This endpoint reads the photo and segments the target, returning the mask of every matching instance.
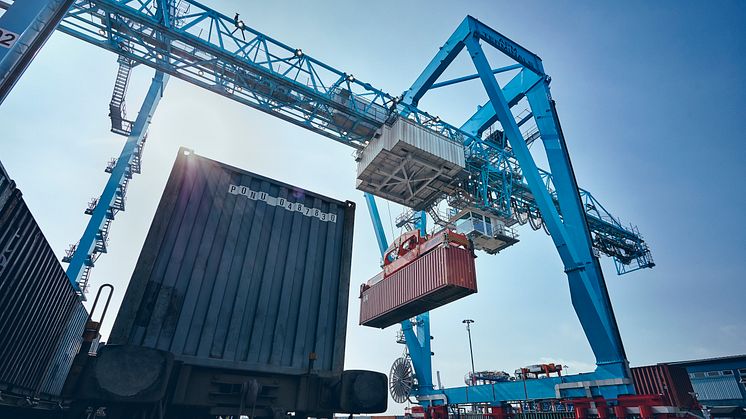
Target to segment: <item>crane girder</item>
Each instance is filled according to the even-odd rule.
[[[498,120],[489,101],[459,128],[417,108],[416,103],[448,65],[449,59],[462,50],[468,37],[476,36],[512,58],[521,66],[517,75],[501,89],[511,107],[545,77],[540,59],[534,54],[473,18],[468,16],[439,52],[440,60],[433,60],[428,71],[402,96],[394,96],[305,54],[300,48],[293,48],[246,25],[239,18],[231,18],[194,0],[75,0],[58,27],[60,31],[115,53],[138,64],[143,64],[282,119],[357,149],[362,149],[381,127],[399,117],[406,117],[424,127],[465,145],[468,167],[475,179],[483,175],[489,183],[464,193],[473,199],[475,205],[510,220],[517,216],[512,212],[513,202],[536,209],[536,203],[511,148],[483,141],[482,134]],[[627,272],[631,262],[638,261],[641,268],[648,266],[649,252],[643,239],[634,228],[624,226],[599,205],[586,205],[586,215],[597,251],[614,257],[619,273]],[[540,171],[552,194],[551,173]],[[589,193],[581,189],[580,193],[591,201],[598,203]],[[0,7],[7,8],[14,3],[3,0]],[[560,218],[562,213],[553,194]]]

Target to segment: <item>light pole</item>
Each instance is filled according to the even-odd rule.
[[[475,371],[473,353],[471,336],[470,329],[470,324],[474,323],[475,321],[471,319],[466,319],[461,322],[467,325],[466,326],[466,327],[468,335],[470,352],[471,363],[472,375],[472,385],[475,384]]]

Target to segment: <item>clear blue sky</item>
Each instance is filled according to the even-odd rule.
[[[405,91],[465,15],[469,13],[543,57],[579,181],[622,220],[637,224],[651,246],[658,267],[617,278],[608,258],[602,264],[631,365],[746,352],[746,229],[741,220],[746,204],[746,130],[746,2],[615,2],[381,2],[278,1],[252,8],[252,2],[203,0],[228,15],[238,10],[247,24],[393,94]],[[93,286],[112,281],[117,286],[116,309],[133,268],[179,145],[190,146],[197,153],[341,199],[359,202],[353,265],[353,288],[377,271],[378,253],[360,192],[354,189],[355,166],[350,149],[289,124],[173,79],[156,115],[145,151],[143,172],[130,185],[126,212],[117,218],[111,234],[110,253],[101,257],[93,273]],[[88,200],[102,190],[106,160],[119,152],[124,139],[108,132],[108,103],[116,71],[115,56],[57,32],[0,109],[0,159],[18,183],[43,230],[58,253],[78,239],[88,218],[82,212]],[[482,255],[477,259],[480,293],[432,312],[435,369],[441,371],[445,385],[460,385],[469,365],[463,318],[472,318],[476,369],[513,369],[543,360],[570,364],[570,373],[592,369],[593,358],[573,311],[559,258],[547,235],[522,228],[520,243],[497,256]],[[386,370],[403,349],[394,342],[395,328],[380,331],[356,326],[358,299],[352,293],[346,367]],[[464,84],[424,98],[421,107],[457,125],[484,99],[478,84]],[[153,71],[137,67],[130,89],[128,107],[134,115]],[[469,69],[458,65],[450,75],[464,75]]]

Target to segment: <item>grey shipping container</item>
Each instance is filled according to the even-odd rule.
[[[57,395],[62,394],[62,390],[72,366],[75,358],[81,348],[83,341],[83,333],[89,314],[82,304],[78,304],[74,309],[63,332],[58,341],[57,349],[48,369],[47,374],[42,390],[43,393]]]
[[[84,324],[88,316],[62,267],[22,198],[22,194],[0,163],[0,391],[21,396],[51,395],[58,396],[81,341]]]
[[[313,370],[321,376],[341,373],[343,368],[354,215],[354,202],[342,202],[202,157],[182,148],[179,152],[145,242],[109,339],[109,344],[129,344],[169,351],[185,365],[278,374],[303,374]]]

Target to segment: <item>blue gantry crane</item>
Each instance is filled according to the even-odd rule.
[[[5,12],[0,18],[0,102],[54,29],[116,53],[120,64],[109,109],[113,132],[127,136],[122,153],[106,167],[111,176],[101,196],[89,204],[90,221],[80,241],[67,252],[68,276],[82,294],[97,256],[105,252],[111,222],[124,205],[128,182],[139,170],[148,127],[169,77],[176,77],[292,123],[356,149],[359,163],[358,187],[364,191],[382,253],[388,246],[374,196],[384,197],[412,209],[397,224],[426,231],[426,212],[439,226],[452,226],[465,220],[479,248],[493,254],[519,241],[511,226],[524,223],[549,232],[565,267],[573,304],[597,361],[595,372],[523,382],[504,382],[438,390],[433,385],[428,312],[400,324],[417,381],[411,393],[423,405],[474,403],[498,404],[502,401],[597,396],[613,399],[620,395],[634,394],[628,364],[598,259],[602,253],[613,258],[618,274],[655,266],[646,243],[635,227],[625,226],[584,189],[578,188],[541,58],[470,16],[463,21],[408,90],[401,95],[392,95],[307,55],[302,49],[291,47],[247,26],[237,15],[232,18],[193,0],[0,0]],[[430,90],[479,78],[489,98],[474,115],[458,127],[418,108],[420,99]],[[411,130],[457,151],[448,164],[433,165],[422,160],[422,147],[378,161],[369,151],[383,130]],[[136,120],[128,121],[124,101],[130,69],[141,64],[157,70]],[[466,49],[477,73],[439,82],[445,69]],[[528,147],[538,139],[543,144],[550,171],[538,168]],[[513,62],[509,65],[492,69],[483,48],[494,48]],[[514,75],[500,87],[495,74]],[[516,109],[520,102],[529,104],[525,110]]]

